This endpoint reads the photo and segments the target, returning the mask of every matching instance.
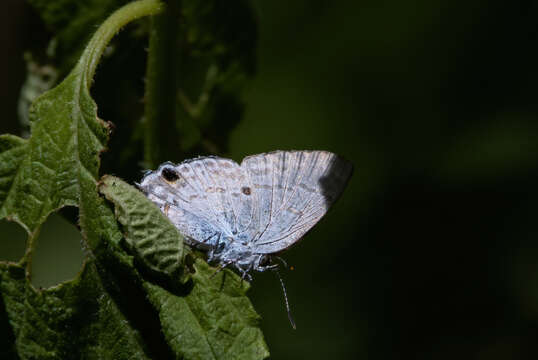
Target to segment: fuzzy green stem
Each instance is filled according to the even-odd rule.
[[[92,37],[85,50],[78,65],[84,68],[87,89],[90,88],[91,82],[95,73],[99,60],[111,39],[120,29],[128,23],[142,17],[157,14],[163,11],[165,6],[161,0],[139,0],[128,4],[119,9],[109,16]]]
[[[168,0],[166,10],[152,18],[149,42],[149,49],[146,73],[146,82],[144,127],[144,156],[145,166],[153,168],[162,162],[169,159],[171,154],[177,154],[180,150],[180,139],[176,124],[177,110],[178,72],[179,68],[181,39],[180,34],[180,11],[181,7],[180,0]]]

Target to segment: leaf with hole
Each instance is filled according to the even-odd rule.
[[[60,84],[37,98],[30,108],[31,135],[27,140],[11,135],[0,135],[0,217],[15,221],[27,231],[29,240],[26,254],[19,263],[0,262],[0,321],[2,358],[13,359],[150,359],[173,358],[196,359],[264,359],[269,354],[258,324],[259,318],[245,294],[247,288],[233,272],[225,271],[211,279],[214,270],[184,246],[180,234],[148,199],[136,189],[117,178],[107,176],[99,183],[100,154],[106,149],[110,131],[110,124],[98,118],[96,105],[89,91],[98,62],[112,36],[125,24],[140,17],[155,14],[163,10],[163,4],[157,0],[141,0],[130,3],[109,17],[94,35],[74,68]],[[35,289],[30,282],[32,256],[41,227],[51,214],[68,205],[79,208],[78,225],[83,236],[86,255],[84,266],[75,279],[47,289]],[[111,203],[98,193],[98,186]]]

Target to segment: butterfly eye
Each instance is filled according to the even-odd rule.
[[[251,193],[251,189],[248,187],[242,187],[242,189],[241,190],[244,195],[250,195]]]
[[[161,174],[164,179],[169,182],[173,182],[179,179],[179,176],[177,172],[171,168],[167,167],[166,167],[162,169]]]

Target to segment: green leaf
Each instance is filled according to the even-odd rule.
[[[17,153],[17,158],[5,164],[0,164],[0,172],[8,172],[9,186],[4,188],[5,194],[0,200],[0,217],[9,216],[23,226],[30,233],[34,233],[51,212],[64,206],[80,206],[81,216],[81,227],[85,230],[85,213],[93,207],[100,207],[96,187],[100,162],[99,155],[105,148],[110,130],[110,124],[98,119],[96,105],[88,92],[99,59],[110,39],[118,29],[128,22],[141,16],[151,14],[150,7],[155,7],[154,12],[160,10],[157,1],[146,1],[146,7],[132,6],[122,13],[117,12],[101,27],[91,40],[75,68],[60,85],[47,92],[34,101],[29,113],[32,134],[25,147],[24,155]],[[137,5],[142,2],[137,2],[129,5]]]
[[[11,188],[14,180],[22,161],[26,157],[27,141],[16,136],[10,135],[1,135],[0,138],[0,204],[4,204]],[[2,206],[0,208],[0,218],[6,217],[6,207]]]
[[[104,150],[110,126],[97,118],[96,106],[89,94],[89,87],[99,59],[110,39],[124,24],[139,17],[160,11],[161,7],[158,1],[147,0],[132,4],[113,14],[95,34],[75,68],[61,84],[38,98],[33,104],[30,113],[32,136],[27,140],[9,135],[0,136],[0,218],[6,217],[21,224],[29,234],[28,250],[20,264],[0,263],[1,329],[16,343],[5,352],[11,358],[35,359],[95,358],[104,359],[145,359],[144,343],[103,287],[92,260],[88,261],[82,273],[75,280],[44,291],[35,291],[30,282],[31,256],[40,227],[50,213],[66,205],[80,206],[80,224],[87,241],[96,251],[103,242],[112,250],[121,237],[112,213],[99,196],[96,187],[99,164],[99,153]]]
[[[107,293],[102,285],[94,263],[89,261],[77,279],[53,288],[39,291],[34,289],[25,276],[25,269],[18,265],[0,263],[0,290],[5,304],[5,308],[16,339],[14,346],[20,359],[149,359],[140,333],[131,327],[129,322],[116,303]]]
[[[25,257],[18,264],[0,263],[0,329],[8,335],[2,337],[3,355],[16,359],[159,359],[163,358],[258,359],[266,358],[269,354],[258,325],[259,319],[245,293],[247,289],[236,274],[226,270],[213,277],[215,271],[183,245],[183,240],[177,230],[143,194],[119,179],[106,175],[99,184],[100,153],[106,149],[111,125],[97,118],[97,108],[89,92],[98,62],[112,36],[129,21],[163,11],[162,3],[157,0],[139,0],[125,6],[110,16],[94,35],[72,72],[56,87],[37,98],[30,108],[31,136],[28,140],[9,135],[0,136],[0,217],[16,221],[26,229],[29,235],[28,247]],[[87,256],[84,267],[75,279],[48,289],[36,290],[30,281],[32,255],[41,225],[51,213],[65,206],[79,207],[79,225],[85,241]],[[98,192],[98,187],[114,205],[115,213]]]
[[[250,0],[209,1],[191,0],[175,0],[167,3],[179,7],[180,14],[174,18],[177,34],[161,33],[157,38],[162,40],[170,39],[164,47],[166,54],[157,56],[166,66],[158,66],[162,74],[153,80],[149,71],[145,76],[147,90],[153,89],[145,94],[140,92],[140,80],[144,77],[143,70],[144,62],[139,61],[145,54],[132,49],[143,49],[138,44],[146,42],[147,26],[129,27],[107,50],[107,65],[99,75],[97,96],[105,100],[106,108],[100,108],[108,119],[113,119],[117,127],[131,130],[118,132],[112,140],[112,146],[119,152],[118,156],[108,158],[105,167],[133,181],[137,175],[132,164],[140,161],[137,149],[142,139],[147,143],[144,150],[146,154],[145,167],[152,167],[165,160],[175,161],[207,153],[222,154],[228,151],[229,136],[242,118],[245,108],[242,93],[247,80],[254,74],[256,65],[256,43],[258,35],[256,15]],[[33,52],[34,58],[39,60],[40,68],[56,68],[61,79],[75,62],[87,37],[87,31],[103,20],[108,13],[127,0],[93,0],[82,2],[75,0],[29,0],[54,35],[46,56]],[[28,73],[27,86],[35,82],[36,77]],[[26,103],[22,97],[20,113],[25,114]],[[152,46],[150,42],[148,64],[152,63]],[[142,114],[141,97],[146,105],[146,113]],[[164,127],[168,128],[166,134],[158,131]],[[149,121],[140,122],[141,117]],[[21,95],[27,97],[27,90]]]
[[[177,275],[183,264],[185,249],[183,238],[177,229],[143,193],[114,176],[104,176],[100,183],[99,190],[108,200],[114,203],[116,217],[123,226],[126,241],[141,261],[151,270],[169,275]]]
[[[214,276],[215,269],[209,267],[202,259],[197,259],[194,265],[195,272],[193,276],[194,285],[190,293],[186,297],[175,296],[166,290],[149,283],[145,283],[149,299],[159,311],[165,337],[172,348],[187,359],[265,359],[270,355],[261,331],[258,326],[259,318],[245,294],[247,287],[242,287],[240,277],[228,270],[224,270],[218,276]]]
[[[106,158],[102,165],[106,170],[121,174],[131,180],[137,176],[137,167],[131,165],[139,162],[138,149],[142,132],[139,125],[141,113],[144,105],[140,100],[143,96],[142,78],[147,55],[146,50],[148,27],[149,22],[144,19],[126,27],[108,44],[102,60],[103,65],[97,73],[92,91],[94,98],[98,104],[101,117],[114,122],[118,129],[130,129],[126,131],[117,131],[108,146],[115,149],[115,154]],[[45,26],[51,32],[52,38],[42,36],[42,41],[32,41],[31,47],[25,57],[27,64],[26,79],[20,94],[19,103],[19,115],[25,138],[29,131],[28,109],[30,104],[36,97],[57,84],[68,75],[76,64],[88,41],[99,25],[117,8],[132,0],[28,0],[41,18]]]
[[[212,268],[204,261],[198,258],[193,263],[192,286],[187,289],[183,286],[178,294],[145,280],[141,280],[149,300],[159,314],[163,332],[167,342],[174,352],[181,355],[186,359],[262,359],[268,357],[269,353],[259,326],[259,318],[246,294],[249,285],[241,281],[240,277],[231,271],[225,270],[215,276],[216,269]],[[116,215],[125,232],[125,239],[145,265],[166,275],[177,273],[177,267],[183,265],[184,251],[194,256],[183,244],[183,239],[177,230],[155,205],[140,192],[120,179],[110,176],[104,176],[99,189],[115,206]]]

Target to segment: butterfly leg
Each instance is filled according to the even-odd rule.
[[[233,262],[231,261],[229,261],[223,264],[219,264],[216,271],[210,276],[210,280],[211,279],[223,270],[229,265]]]
[[[242,274],[241,278],[241,282],[240,286],[242,287],[243,282],[245,278],[245,276],[250,283],[252,281],[252,277],[249,273],[252,269],[253,266],[251,264],[247,270],[245,270],[243,269],[238,266],[237,267],[240,271]]]
[[[210,236],[210,237],[203,241],[203,243],[208,243],[209,240],[216,236],[218,236],[218,238],[215,243],[215,246],[211,247],[208,253],[208,262],[212,263],[211,262],[216,258],[215,252],[220,250],[222,245],[220,239],[221,241],[221,234],[219,233],[217,233]]]

